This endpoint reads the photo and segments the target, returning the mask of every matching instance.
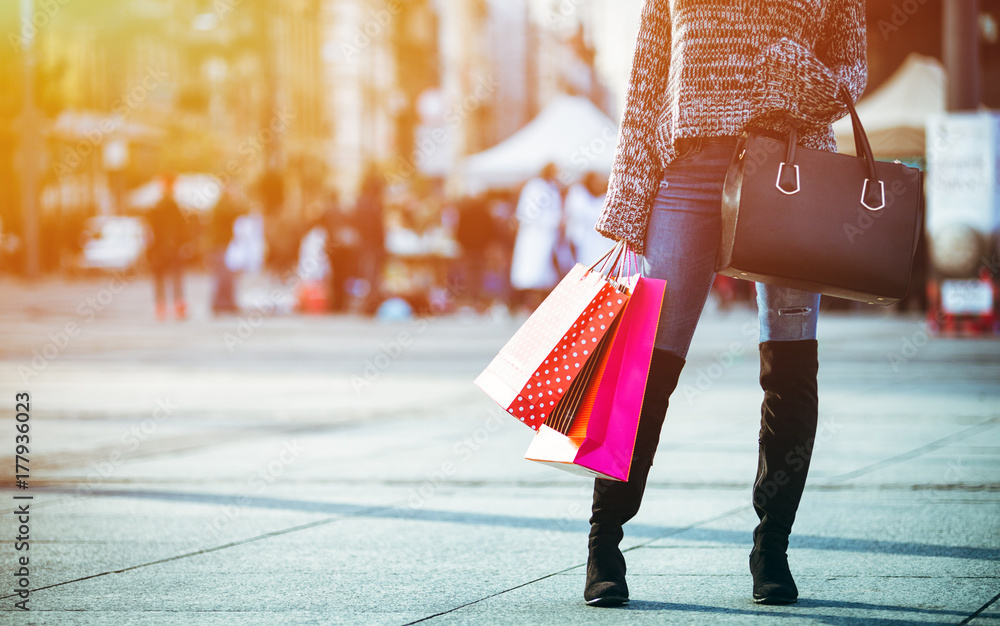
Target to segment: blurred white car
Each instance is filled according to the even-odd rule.
[[[131,270],[141,262],[145,248],[144,224],[142,220],[132,217],[110,216],[102,216],[88,219],[83,232],[84,241],[77,265],[81,270]]]

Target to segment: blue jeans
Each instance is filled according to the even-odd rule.
[[[715,259],[721,236],[721,202],[724,179],[734,154],[737,139],[728,137],[699,138],[688,141],[680,156],[666,167],[652,208],[645,240],[646,276],[666,280],[664,303],[654,346],[685,358],[698,321],[714,280]],[[757,283],[757,299],[761,341],[790,341],[815,339],[820,296],[812,293]]]

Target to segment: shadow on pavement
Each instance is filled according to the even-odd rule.
[[[585,520],[573,521],[555,518],[538,518],[506,515],[419,509],[402,506],[372,506],[302,500],[150,490],[109,490],[93,490],[87,494],[96,497],[119,497],[244,507],[337,515],[347,517],[393,519],[488,526],[549,531],[586,533],[589,528]],[[938,557],[993,561],[1000,560],[1000,549],[818,536],[812,535],[793,535],[792,544],[795,548],[928,557]],[[751,546],[751,532],[717,529],[659,526],[644,524],[629,524],[629,536],[660,538],[684,533],[685,539],[713,543]],[[45,493],[76,494],[72,489],[44,489]]]
[[[804,615],[799,611],[776,611],[748,603],[750,607],[746,609],[739,609],[701,605],[632,600],[629,605],[620,610],[631,611],[657,611],[686,612],[713,615],[751,616],[761,618],[789,618],[801,621]],[[939,615],[948,621],[925,622],[921,620],[920,624],[954,624],[955,620],[946,617],[967,618],[967,613],[954,611],[903,607],[877,604],[800,599],[794,608],[799,609],[826,608],[835,609],[858,610],[869,612],[886,611],[935,615]],[[807,617],[811,622],[837,624],[882,624],[886,625],[899,624],[913,624],[913,618],[883,619],[868,617],[853,618],[842,615],[826,615],[809,612]]]

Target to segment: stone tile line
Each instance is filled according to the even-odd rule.
[[[569,572],[582,567],[586,567],[586,563],[580,563],[545,575],[509,588],[488,595],[441,612],[404,624],[404,626],[426,622],[505,594],[516,590]],[[741,512],[749,507],[741,506],[683,527],[678,528],[623,550],[622,553],[633,551],[665,538],[683,533],[703,525],[711,523]]]
[[[925,445],[889,458],[880,461],[847,473],[835,476],[827,480],[826,484],[845,482],[896,464],[916,458],[958,442],[969,438],[982,432],[993,428],[1000,424],[1000,417],[995,417],[968,428]]]
[[[429,621],[436,618],[441,617],[462,609],[472,606],[490,599],[513,591],[539,582],[568,572],[586,565],[584,564],[578,564],[556,572],[551,573],[531,580],[510,588],[502,590],[444,611],[409,622],[405,623],[404,626],[408,626]]]
[[[1000,599],[1000,593],[999,593],[988,601],[974,613],[960,622],[959,622],[958,626],[963,626],[970,623],[986,610]]]
[[[30,593],[79,582],[112,574],[118,574],[134,570],[231,548],[295,532],[325,525],[348,518],[372,513],[380,510],[394,508],[386,506],[371,507],[348,515],[340,515],[295,526],[228,543],[213,547],[164,558],[119,569],[102,572],[37,588],[31,589]],[[0,595],[0,600],[14,597],[18,594]]]

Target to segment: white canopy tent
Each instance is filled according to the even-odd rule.
[[[861,100],[856,107],[876,158],[923,156],[925,150],[925,125],[928,117],[945,111],[945,72],[941,63],[934,58],[912,53],[904,61],[889,79],[876,90]],[[833,126],[840,153],[855,154],[854,134],[849,116],[835,122]]]
[[[173,198],[181,209],[196,212],[206,212],[212,210],[220,199],[222,191],[222,184],[217,178],[208,174],[194,173],[178,175],[174,181]],[[163,197],[165,189],[164,181],[160,179],[154,179],[128,193],[126,204],[129,208],[141,210],[149,210],[158,204]]]
[[[517,186],[538,174],[545,164],[553,162],[560,168],[562,182],[570,182],[588,170],[610,174],[617,142],[617,124],[583,96],[559,96],[553,100],[531,121],[507,139],[493,147],[465,159],[460,166],[462,181],[468,191]]]
[[[61,112],[51,126],[49,132],[50,136],[68,141],[73,141],[90,138],[92,142],[99,143],[111,135],[117,138],[138,139],[154,139],[162,137],[164,133],[161,129],[128,121],[118,115],[105,115],[96,113],[70,110]]]

